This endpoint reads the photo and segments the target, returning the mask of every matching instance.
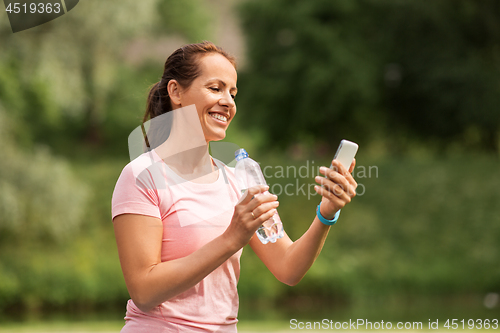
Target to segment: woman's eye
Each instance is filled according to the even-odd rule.
[[[209,89],[216,92],[219,92],[221,90],[219,88],[211,87]]]
[[[231,96],[233,100],[234,100],[236,96],[233,94]]]

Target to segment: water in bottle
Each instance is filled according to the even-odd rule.
[[[235,152],[236,159],[235,174],[238,186],[242,194],[249,188],[258,185],[266,185],[266,182],[258,163],[248,157],[248,153],[244,149],[240,149]],[[267,244],[268,242],[275,243],[277,239],[278,239],[284,236],[283,226],[280,218],[277,212],[271,218],[264,222],[262,226],[256,231],[257,236],[263,244]]]

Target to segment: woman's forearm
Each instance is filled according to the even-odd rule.
[[[291,285],[297,284],[303,277],[312,265],[322,249],[330,228],[330,226],[323,224],[316,215],[310,227],[303,236],[291,244],[289,243],[285,245],[285,252],[283,256],[283,263],[280,274],[284,275],[284,282]],[[336,160],[332,160],[332,168],[321,167],[319,172],[326,177],[316,176],[315,180],[320,186],[315,186],[316,192],[322,196],[321,209],[321,215],[329,220],[356,195],[355,191],[357,184],[351,174],[355,165],[354,159],[348,171]]]
[[[154,307],[194,286],[238,251],[238,248],[231,246],[229,242],[224,239],[224,234],[215,239],[191,254],[185,257],[156,264],[135,279],[129,289],[131,293],[131,297],[136,305],[144,312],[150,311]]]
[[[313,222],[307,231],[287,248],[282,261],[283,266],[281,270],[282,274],[280,280],[289,285],[296,285],[305,275],[320,253],[327,237],[330,227],[321,223],[316,216]]]

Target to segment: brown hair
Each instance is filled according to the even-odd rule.
[[[231,56],[221,48],[208,41],[200,43],[186,45],[173,52],[167,59],[164,66],[164,71],[160,81],[154,84],[151,88],[148,96],[146,110],[144,117],[143,122],[156,117],[172,110],[172,105],[168,95],[167,86],[168,82],[173,79],[177,81],[183,88],[188,88],[196,78],[200,75],[199,60],[201,57],[210,53],[217,53],[222,55],[231,62],[236,69],[236,63],[235,58]]]

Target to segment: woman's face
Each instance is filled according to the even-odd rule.
[[[185,89],[180,89],[180,106],[183,107],[195,104],[205,138],[207,142],[221,140],[225,138],[226,131],[236,112],[236,107],[234,99],[237,92],[236,84],[237,78],[237,74],[233,65],[222,55],[216,53],[206,55],[199,59],[201,72],[200,76],[194,80],[189,88]]]

